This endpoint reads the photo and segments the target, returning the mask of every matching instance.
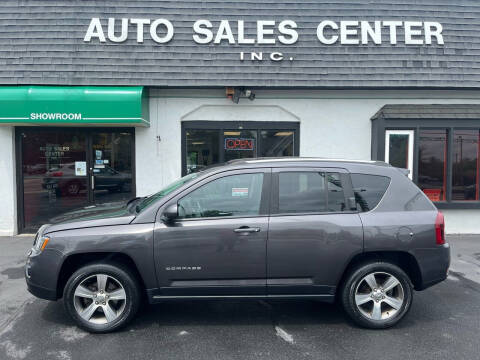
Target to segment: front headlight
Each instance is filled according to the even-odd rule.
[[[33,251],[37,253],[43,251],[48,243],[50,239],[48,236],[44,236],[43,233],[44,229],[49,225],[47,224],[42,226],[41,226],[37,233],[36,234],[33,245]]]
[[[34,249],[36,252],[40,252],[44,250],[50,239],[48,236],[39,236],[35,241],[34,245]]]

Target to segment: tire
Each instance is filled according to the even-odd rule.
[[[378,261],[376,262],[364,264],[352,270],[347,276],[343,287],[341,290],[341,301],[344,309],[351,319],[357,324],[363,327],[373,329],[383,329],[391,327],[397,324],[409,311],[412,303],[413,293],[413,289],[412,284],[408,276],[402,269],[395,265],[390,263]]]
[[[79,268],[67,281],[64,293],[64,308],[81,329],[94,333],[105,333],[115,331],[126,325],[135,317],[141,302],[141,292],[137,278],[129,269],[114,263],[96,263]],[[106,286],[101,285],[106,282]]]

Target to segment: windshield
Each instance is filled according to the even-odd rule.
[[[151,195],[143,199],[136,207],[137,214],[147,207],[161,198],[169,194],[177,189],[183,185],[198,177],[199,173],[192,173],[181,178],[170,184],[158,192]]]

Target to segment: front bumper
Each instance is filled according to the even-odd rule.
[[[30,293],[39,298],[47,300],[56,301],[57,299],[57,291],[54,289],[48,289],[32,283],[28,278],[26,278],[27,288]]]
[[[48,300],[58,300],[57,287],[58,271],[62,263],[62,254],[58,251],[50,249],[45,249],[44,251],[38,254],[32,255],[32,251],[28,254],[25,269],[25,278],[28,291],[37,297]]]

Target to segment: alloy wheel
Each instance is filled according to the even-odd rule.
[[[371,320],[386,320],[391,318],[401,309],[405,299],[405,292],[399,280],[394,276],[385,272],[373,272],[363,277],[359,282],[355,291],[355,304],[362,315]]]
[[[74,307],[79,316],[86,321],[96,324],[105,324],[112,323],[122,314],[125,309],[127,299],[125,289],[119,281],[111,275],[101,274],[96,274],[88,277],[79,283],[76,288],[74,294]]]

